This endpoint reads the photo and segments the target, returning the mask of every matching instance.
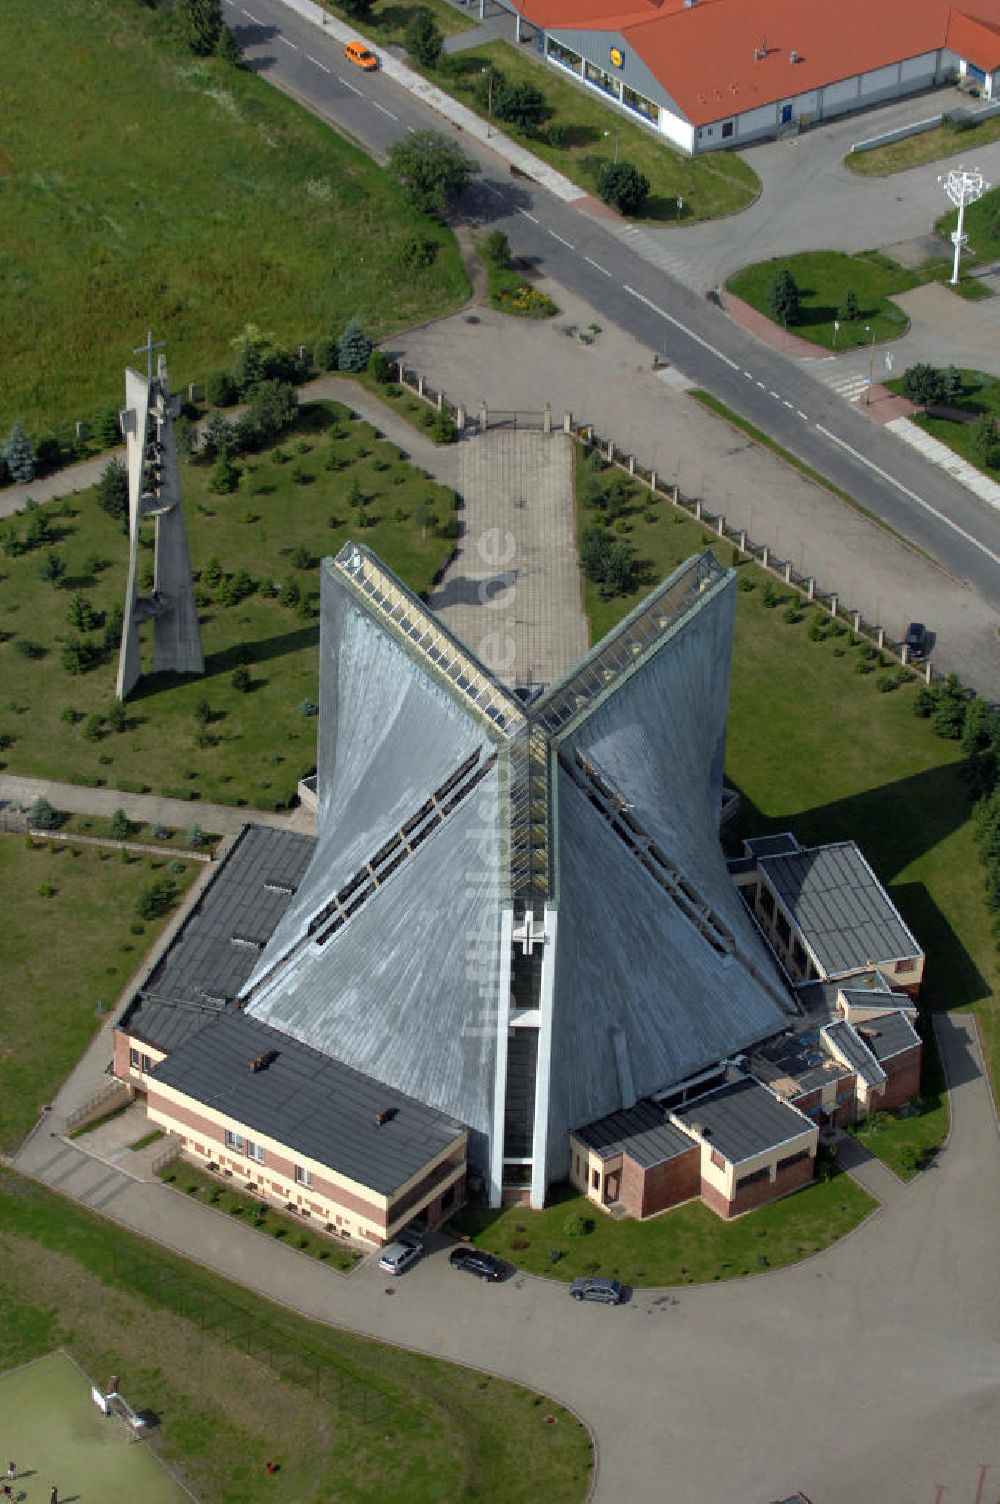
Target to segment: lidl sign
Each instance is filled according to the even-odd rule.
[[[610,50],[610,60],[612,65],[617,68],[622,68],[624,64],[624,55],[621,49],[613,46]]]

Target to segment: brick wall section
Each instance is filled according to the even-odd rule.
[[[289,1182],[295,1189],[289,1191],[288,1199],[301,1200],[302,1205],[312,1210],[314,1203],[327,1202],[330,1206],[368,1222],[375,1230],[385,1233],[386,1217],[382,1207],[316,1175],[310,1188],[295,1185],[295,1161],[268,1149],[265,1162],[261,1164],[224,1147],[223,1127],[172,1101],[157,1098],[154,1084],[151,1080],[147,1106],[149,1111],[161,1113],[165,1118],[187,1130],[187,1136],[196,1135],[198,1143],[204,1144],[206,1157],[217,1162],[223,1157],[244,1167],[247,1180],[263,1176],[263,1189],[270,1194],[286,1196],[285,1188],[274,1192],[270,1177],[277,1175]],[[252,1130],[246,1130],[252,1138]]]
[[[852,1077],[838,1083],[838,1092],[846,1092],[849,1083],[851,1092],[839,1101],[833,1115],[833,1123],[839,1128],[845,1128],[856,1119],[856,1101],[855,1092],[856,1078]],[[809,1110],[821,1104],[822,1090],[818,1089],[790,1098],[792,1104],[811,1117],[811,1121],[820,1123],[819,1117],[811,1115]]]
[[[723,1194],[707,1183],[702,1184],[701,1195],[706,1205],[723,1219],[728,1219],[744,1213],[810,1183],[813,1178],[815,1169],[815,1158],[810,1156],[777,1175],[773,1184],[767,1178],[738,1190],[732,1203],[728,1202]]]
[[[129,1036],[123,1031],[116,1027],[113,1034],[114,1042],[113,1067],[115,1076],[122,1081],[129,1081],[130,1077],[129,1057],[130,1043]]]
[[[875,1106],[880,1110],[896,1110],[919,1093],[922,1055],[922,1045],[917,1044],[882,1063],[888,1079],[883,1093]]]
[[[692,1143],[691,1148],[646,1171],[625,1153],[623,1160],[619,1198],[633,1217],[647,1217],[699,1195],[700,1186],[700,1146]]]

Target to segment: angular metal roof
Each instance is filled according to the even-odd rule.
[[[854,841],[806,849],[792,855],[761,856],[758,866],[775,890],[825,977],[843,975],[866,966],[922,955],[922,950]]]
[[[880,1064],[904,1051],[921,1044],[921,1038],[905,1014],[899,1011],[890,1011],[854,1024],[854,1028]]]
[[[631,1108],[616,1112],[574,1131],[574,1136],[586,1147],[593,1150],[606,1160],[620,1153],[626,1154],[644,1169],[652,1168],[696,1147],[696,1141],[671,1122],[662,1108],[647,1100],[641,1100]]]
[[[873,1052],[852,1024],[841,1018],[824,1026],[820,1032],[833,1051],[848,1062],[866,1084],[872,1087],[884,1084],[886,1077]]]
[[[434,1111],[375,1080],[240,1013],[222,1015],[152,1069],[150,1082],[169,1086],[236,1123],[385,1196],[390,1196],[461,1135],[462,1125],[450,1117]],[[273,1052],[273,1057],[264,1069],[251,1070],[250,1061]],[[386,1115],[380,1124],[375,1114]]]

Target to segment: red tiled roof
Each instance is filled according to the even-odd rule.
[[[947,47],[986,72],[992,72],[1000,67],[1000,5],[994,20],[985,20],[956,10],[951,13],[947,36]]]
[[[1000,63],[1000,0],[982,0],[980,15],[952,10],[948,0],[823,0],[702,0],[688,8],[682,0],[621,0],[616,10],[614,0],[516,0],[527,20],[550,31],[573,29],[619,32],[694,125],[701,125],[805,93],[835,82],[947,46],[989,72]]]

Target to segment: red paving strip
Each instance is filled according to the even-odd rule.
[[[780,328],[773,322],[742,300],[728,292],[723,292],[723,307],[732,320],[772,347],[784,353],[806,358],[817,359],[828,358],[830,353]]]
[[[573,201],[573,208],[589,213],[596,218],[614,221],[619,221],[624,218],[618,212],[598,198],[592,195],[587,195],[579,199]]]
[[[918,410],[917,406],[905,398],[892,393],[882,385],[874,383],[869,392],[870,401],[866,402],[862,399],[857,405],[866,411],[868,415],[877,421],[884,424],[901,417],[908,417],[914,412]]]

